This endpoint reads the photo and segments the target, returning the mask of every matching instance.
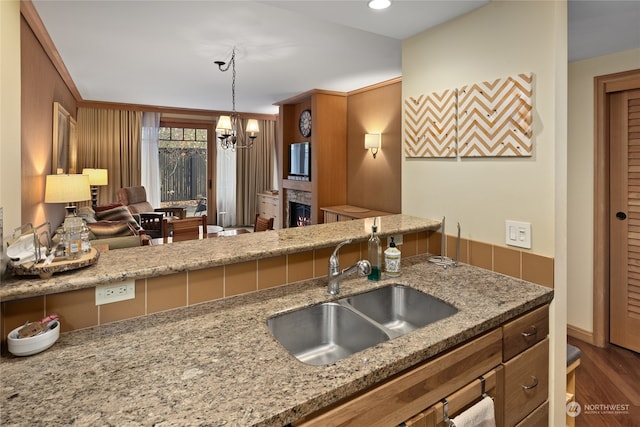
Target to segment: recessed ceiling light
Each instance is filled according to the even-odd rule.
[[[390,6],[391,2],[390,0],[371,0],[368,2],[368,6],[373,9],[379,10],[388,8]]]

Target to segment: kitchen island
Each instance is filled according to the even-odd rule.
[[[300,419],[334,403],[367,389],[394,375],[496,328],[514,318],[549,303],[554,290],[467,265],[445,269],[429,262],[425,254],[404,260],[401,278],[371,282],[362,277],[342,281],[340,296],[329,296],[326,278],[315,279],[102,326],[63,334],[55,345],[43,353],[25,358],[3,357],[0,366],[0,403],[0,425],[21,425],[28,419],[39,425],[133,425],[282,426]],[[382,286],[391,283],[399,283],[413,287],[451,304],[459,310],[454,315],[415,331],[365,350],[327,366],[305,365],[292,356],[273,338],[266,325],[266,319],[273,315]]]

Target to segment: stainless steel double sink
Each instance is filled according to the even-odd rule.
[[[323,365],[330,364],[363,350],[443,319],[452,315],[458,311],[455,307],[434,297],[410,287],[399,284],[392,284],[373,290],[343,298],[336,301],[318,304],[268,318],[266,324],[273,335],[287,351],[304,363],[312,365]]]

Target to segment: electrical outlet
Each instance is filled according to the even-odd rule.
[[[102,285],[96,286],[95,296],[96,300],[96,305],[101,305],[135,298],[135,281],[126,281],[121,283]]]

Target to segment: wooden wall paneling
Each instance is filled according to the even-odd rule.
[[[312,160],[312,186],[313,190],[312,201],[312,224],[322,223],[323,217],[320,207],[346,204],[347,197],[347,178],[346,174],[347,160],[347,151],[346,147],[347,135],[347,99],[345,95],[334,95],[318,93],[313,95],[311,104],[312,118],[312,140],[311,144]]]
[[[469,157],[532,156],[532,73],[511,76],[493,81],[462,86],[458,90],[458,146],[460,156]]]
[[[404,100],[405,123],[404,150],[406,157],[456,157],[457,153],[456,139],[457,117],[457,94],[455,89],[450,89],[439,92],[435,92],[429,95],[420,95],[416,97],[409,97]]]
[[[401,213],[401,193],[403,147],[402,128],[402,83],[400,78],[354,92],[348,92],[347,107],[347,204],[393,213]],[[368,132],[382,132],[382,146],[375,160],[369,150],[363,148],[364,135]]]

